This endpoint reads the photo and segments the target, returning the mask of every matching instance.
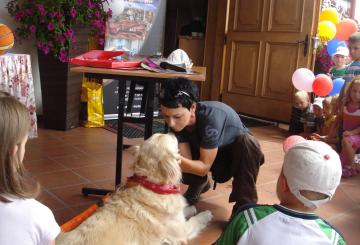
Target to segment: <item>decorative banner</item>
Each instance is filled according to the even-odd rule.
[[[134,54],[139,53],[146,42],[150,32],[150,30],[157,28],[159,26],[153,26],[158,14],[161,3],[161,0],[117,0],[110,3],[110,7],[113,11],[113,15],[111,19],[109,19],[106,27],[105,42],[105,50],[127,50]],[[159,50],[152,50],[152,55],[162,50],[162,36],[160,35],[156,40],[152,40],[152,42],[156,42],[156,44],[160,44],[161,48],[156,48]]]
[[[350,35],[357,31],[357,25],[355,21],[351,19],[345,19],[339,22],[339,23],[336,27],[336,35],[335,37],[340,40],[349,40],[347,39],[351,36]]]
[[[313,80],[314,82],[315,77],[312,71],[306,68],[299,68],[293,73],[292,80],[294,87],[299,90],[303,90],[307,92],[311,92],[313,91],[312,86]]]
[[[336,25],[339,23],[340,19],[336,9],[334,8],[327,8],[323,10],[320,15],[320,22],[323,21],[329,21]]]
[[[318,30],[318,35],[321,41],[324,42],[328,41],[334,38],[336,34],[336,25],[329,21],[323,21],[319,23]]]

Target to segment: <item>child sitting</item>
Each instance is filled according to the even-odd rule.
[[[313,114],[313,108],[310,102],[310,100],[309,96],[307,92],[300,90],[302,91],[297,91],[294,96],[294,104],[292,108],[291,119],[290,117],[289,133],[292,135],[300,134],[306,132],[312,131],[314,128],[315,124]]]
[[[356,166],[354,162],[354,158],[357,151],[360,147],[360,76],[356,76],[350,84],[348,89],[345,94],[345,105],[342,109],[342,124],[343,128],[342,150],[340,155],[343,166],[343,177],[349,177],[357,174]]]
[[[345,47],[341,46],[337,48],[335,53],[332,55],[332,59],[335,65],[332,67],[331,68],[329,72],[332,79],[340,78],[344,76],[346,68],[346,62],[348,58],[349,54],[349,51],[347,47]]]
[[[14,98],[0,91],[0,192],[0,244],[18,244],[41,245],[55,244],[55,238],[60,232],[60,228],[56,222],[50,209],[34,199],[38,192],[38,186],[30,185],[22,162],[25,154],[25,145],[27,141],[30,128],[30,117],[26,107]]]
[[[320,97],[318,97],[314,99],[313,106],[313,112],[315,119],[315,133],[321,133],[322,130],[324,126],[324,122],[323,105],[323,101],[324,99]]]
[[[333,97],[328,96],[330,97],[326,97],[323,101],[323,108],[324,120],[323,125],[320,130],[316,132],[311,135],[311,139],[314,140],[322,141],[332,146],[336,149],[336,145],[338,141],[337,135],[335,134],[331,134],[331,131],[334,123],[336,119],[336,110],[334,114],[333,107],[333,105],[336,105],[336,100],[337,96]]]
[[[308,244],[306,245],[319,244],[345,244],[344,239],[339,232],[324,220],[313,213],[320,205],[329,201],[333,196],[341,178],[341,164],[338,154],[329,146],[323,142],[317,141],[303,141],[294,145],[286,152],[282,169],[277,184],[277,194],[280,201],[280,205],[258,205],[254,204],[242,206],[235,215],[219,239],[217,240],[216,245],[255,244],[266,244],[289,245]]]

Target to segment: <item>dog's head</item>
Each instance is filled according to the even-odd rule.
[[[162,134],[158,133],[153,135],[148,139],[143,142],[139,145],[131,147],[131,151],[135,158],[135,161],[133,167],[134,174],[141,176],[146,176],[148,180],[156,183],[167,184],[178,184],[181,179],[181,170],[179,164],[180,154],[179,156],[178,143],[176,137],[172,134]]]

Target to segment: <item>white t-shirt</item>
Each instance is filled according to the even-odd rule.
[[[5,198],[11,202],[4,203],[0,201],[0,245],[47,245],[54,240],[60,232],[60,228],[55,219],[53,214],[49,208],[34,199],[20,199],[12,196],[2,195]]]
[[[237,213],[218,240],[215,244],[220,245],[278,245],[342,245],[346,244],[344,239],[337,230],[324,220],[312,213],[305,213],[292,210],[279,205],[249,205]]]

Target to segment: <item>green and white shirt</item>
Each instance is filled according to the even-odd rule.
[[[221,236],[214,245],[241,245],[245,244],[256,245],[297,245],[301,244],[314,245],[346,244],[344,238],[329,224],[326,221],[312,213],[305,213],[292,210],[279,205],[249,205],[237,213]]]

